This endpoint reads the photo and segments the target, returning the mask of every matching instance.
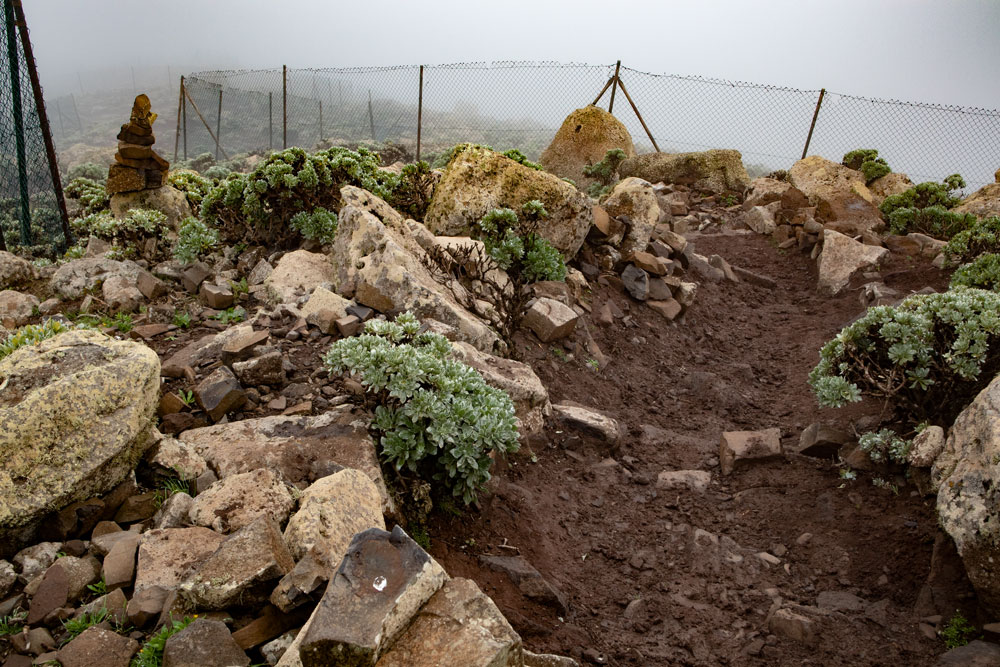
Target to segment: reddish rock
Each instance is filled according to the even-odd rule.
[[[201,382],[194,390],[195,398],[198,404],[209,416],[213,421],[217,422],[229,412],[242,406],[247,400],[246,394],[233,372],[228,367],[220,367]]]
[[[66,605],[69,599],[70,583],[68,576],[58,561],[47,569],[39,587],[32,598],[26,622],[27,625],[35,625],[39,623],[54,611]]]

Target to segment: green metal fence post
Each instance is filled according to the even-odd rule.
[[[12,2],[8,0],[4,2],[8,58],[11,81],[12,103],[12,111],[14,123],[15,142],[21,210],[20,231],[20,239],[23,246],[31,246],[29,195],[25,147],[20,75],[18,58],[16,29]]]

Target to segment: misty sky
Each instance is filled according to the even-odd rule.
[[[546,60],[602,64],[621,59],[626,66],[655,73],[688,74],[886,98],[1000,109],[997,68],[1000,63],[1000,0],[793,0],[753,2],[747,0],[620,2],[529,0],[482,1],[424,0],[417,2],[302,0],[176,0],[169,2],[140,2],[121,0],[27,0],[23,1],[43,85],[56,92],[71,75],[116,66],[174,66],[174,73],[220,67],[322,67],[442,63],[502,60]]]

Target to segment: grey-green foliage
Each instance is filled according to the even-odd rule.
[[[91,236],[110,241],[116,248],[117,252],[123,256],[136,256],[141,254],[146,240],[152,238],[161,239],[166,233],[166,215],[156,209],[130,209],[124,217],[118,219],[108,212],[95,213],[72,221],[73,230],[82,237]]]
[[[600,182],[602,186],[609,186],[616,180],[618,169],[626,157],[625,151],[616,148],[607,151],[602,160],[592,165],[584,166],[583,171],[584,175],[595,179]]]
[[[908,454],[912,446],[912,441],[899,437],[896,432],[891,429],[882,429],[876,432],[869,432],[862,435],[859,439],[859,448],[868,455],[871,460],[876,463],[891,462],[902,464],[906,464]]]
[[[84,177],[74,178],[66,187],[64,193],[67,198],[80,201],[83,215],[88,215],[107,210],[109,206],[109,202],[104,183]]]
[[[962,265],[956,269],[951,278],[950,287],[964,286],[997,291],[1000,287],[1000,254],[994,253],[987,253],[978,257],[972,261]]]
[[[907,207],[894,209],[888,216],[889,229],[893,234],[903,235],[913,232],[918,232],[940,239],[949,239],[956,234],[968,229],[976,223],[977,219],[975,215],[958,213],[947,209],[939,204],[923,208]]]
[[[68,325],[59,320],[53,319],[48,319],[37,325],[25,325],[8,334],[0,343],[0,360],[22,347],[35,344],[69,330],[95,328],[87,324]]]
[[[932,206],[942,206],[946,209],[950,209],[957,205],[961,200],[955,193],[966,185],[964,179],[958,174],[953,174],[943,179],[942,183],[924,182],[911,187],[902,193],[891,195],[885,198],[879,208],[884,215],[889,216],[895,210],[901,208],[913,208],[922,209]]]
[[[222,165],[214,165],[204,170],[204,178],[215,180],[220,180],[225,178],[232,173],[232,170]]]
[[[843,156],[842,164],[852,169],[861,171],[864,176],[867,184],[892,172],[884,158],[879,157],[877,149],[858,149],[849,152]]]
[[[913,295],[897,306],[881,306],[870,308],[865,315],[846,327],[820,350],[820,362],[809,375],[809,383],[823,407],[839,407],[859,400],[866,395],[893,401],[918,422],[926,417],[946,420],[954,415],[989,382],[1000,368],[1000,293],[957,286],[945,293]]]
[[[106,179],[108,172],[108,167],[99,165],[92,162],[88,162],[75,165],[66,172],[63,181],[67,184],[78,178],[88,179],[95,182],[103,183]]]
[[[219,244],[218,232],[197,218],[187,217],[182,221],[178,231],[178,238],[174,246],[173,253],[174,258],[186,265],[194,262],[201,256],[213,250]]]
[[[171,171],[168,176],[168,183],[175,188],[185,193],[187,199],[193,210],[198,211],[205,196],[215,185],[214,181],[193,171],[185,170],[180,170],[176,171]]]
[[[542,203],[537,200],[531,200],[523,204],[521,220],[516,212],[508,208],[492,209],[476,224],[476,236],[483,241],[486,250],[500,268],[507,272],[512,281],[525,284],[547,280],[561,281],[565,279],[567,269],[560,253],[547,240],[537,233],[537,224],[548,215]]]
[[[318,207],[309,212],[303,211],[296,214],[289,221],[290,227],[300,233],[303,238],[317,241],[322,244],[328,244],[333,243],[338,221],[336,214],[322,207]]]
[[[523,165],[535,170],[544,170],[543,165],[530,161],[524,153],[518,149],[514,148],[504,152],[503,155]]]
[[[366,389],[366,396],[375,409],[373,428],[379,433],[382,455],[398,470],[406,469],[439,482],[467,504],[475,502],[478,490],[490,479],[491,452],[502,454],[517,451],[518,444],[513,402],[506,393],[488,385],[476,370],[450,357],[450,343],[440,335],[420,331],[420,323],[411,313],[403,313],[393,322],[374,320],[368,322],[362,335],[336,341],[324,357],[324,362],[331,372],[353,374]]]
[[[1000,217],[993,216],[979,220],[953,236],[943,250],[945,256],[949,263],[953,265],[971,261],[981,255],[989,253],[1000,253]]]

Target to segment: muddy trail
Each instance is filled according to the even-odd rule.
[[[542,379],[554,402],[572,401],[617,419],[626,432],[617,449],[553,425],[497,472],[480,510],[461,514],[436,511],[429,528],[433,554],[452,575],[473,578],[497,603],[532,650],[570,655],[590,665],[931,665],[945,648],[922,619],[948,604],[974,614],[973,600],[954,555],[939,548],[934,604],[928,605],[926,586],[938,531],[932,498],[922,498],[903,477],[888,475],[893,489],[872,486],[873,472],[857,471],[856,481],[842,479],[835,455],[819,458],[795,454],[802,429],[817,421],[850,431],[861,423],[870,429],[882,406],[868,402],[838,410],[820,410],[806,382],[822,344],[864,311],[856,285],[833,298],[816,294],[815,264],[804,253],[776,249],[766,238],[739,232],[688,235],[701,255],[718,254],[734,265],[774,279],[776,287],[701,281],[696,301],[682,322],[671,324],[603,277],[591,297],[592,315],[584,320],[607,363],[598,371],[579,334],[560,349],[524,338],[521,352]],[[718,457],[722,432],[779,428],[785,457],[739,466],[731,476],[721,475]],[[880,278],[903,295],[927,286],[945,289],[948,277],[925,260],[892,255]],[[483,557],[521,555],[538,569],[558,594],[543,603]],[[658,483],[660,472],[682,470],[707,471],[712,478],[702,492]],[[596,315],[607,301],[614,318],[599,325]],[[786,632],[773,633],[775,613],[786,619]]]

